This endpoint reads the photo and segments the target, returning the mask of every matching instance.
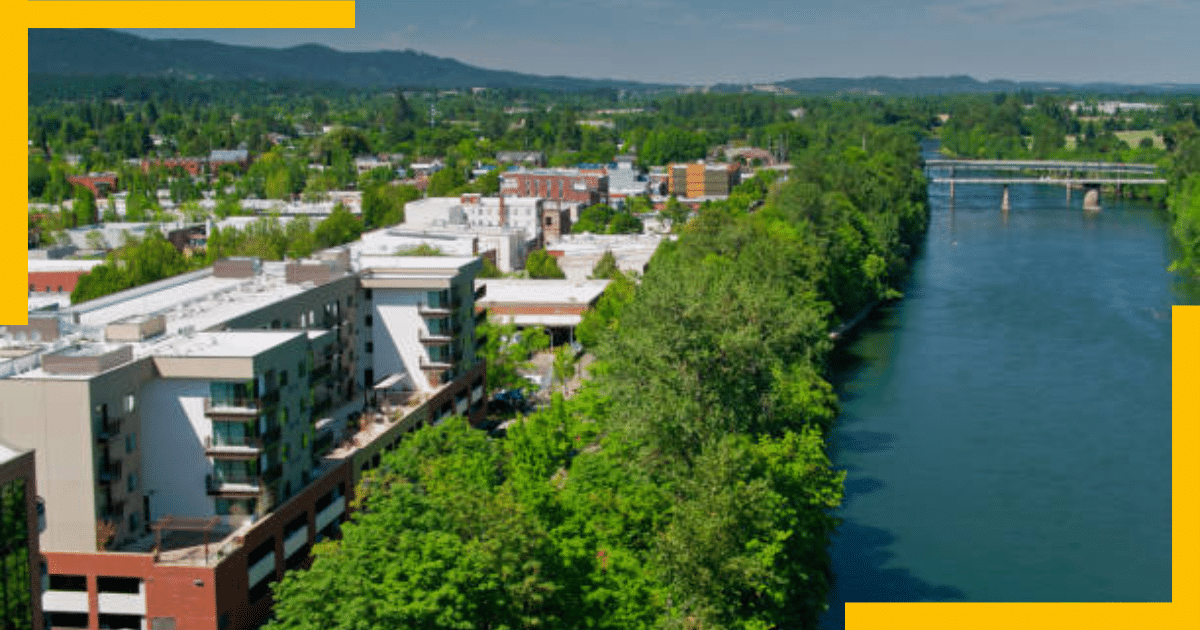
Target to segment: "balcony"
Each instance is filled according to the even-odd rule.
[[[235,474],[228,474],[216,475],[210,474],[205,476],[208,495],[230,495],[257,498],[261,491],[262,482],[261,478],[255,475]]]
[[[227,456],[249,458],[257,456],[264,448],[264,441],[262,437],[250,436],[228,437],[217,435],[205,437],[205,455],[214,457]]]
[[[204,410],[206,415],[224,415],[257,416],[265,407],[262,400],[257,398],[232,398],[214,399],[210,397],[205,399]]]
[[[120,460],[107,463],[101,465],[98,471],[98,481],[102,484],[107,485],[119,480],[122,475],[122,468]]]
[[[422,371],[443,371],[451,369],[454,366],[445,359],[427,359],[424,357],[419,358],[419,366]]]
[[[419,340],[422,345],[429,346],[437,346],[448,345],[453,342],[453,337],[447,334],[425,333],[420,333]]]
[[[486,296],[486,285],[482,285],[475,289],[474,294],[474,300],[478,301]]]
[[[101,442],[107,442],[114,438],[121,433],[121,420],[118,418],[108,417],[101,420],[99,424],[99,429],[97,433],[97,439]]]
[[[326,363],[318,367],[314,368],[310,374],[311,381],[316,382],[320,381],[328,377],[332,371],[332,364]]]
[[[419,314],[424,317],[445,317],[451,315],[452,310],[449,306],[444,304],[436,306],[432,306],[426,303],[418,303],[417,309]]]

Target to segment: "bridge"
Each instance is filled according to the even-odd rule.
[[[1034,160],[982,160],[934,159],[925,161],[926,170],[930,175],[930,183],[948,183],[950,187],[950,198],[954,197],[956,183],[1003,185],[1002,211],[1010,208],[1008,186],[1014,184],[1046,184],[1065,186],[1068,202],[1073,187],[1079,186],[1087,189],[1084,199],[1084,210],[1099,211],[1099,187],[1103,185],[1115,185],[1119,193],[1121,185],[1150,184],[1167,184],[1165,178],[1153,177],[1158,167],[1153,164],[1086,161]],[[1039,177],[956,177],[956,170],[975,171],[1039,171],[1052,173]],[[948,171],[948,176],[937,174]]]

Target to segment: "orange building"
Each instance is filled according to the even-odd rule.
[[[740,181],[740,167],[736,164],[709,164],[702,162],[687,164],[672,164],[667,178],[668,194],[690,198],[697,197],[726,196]]]

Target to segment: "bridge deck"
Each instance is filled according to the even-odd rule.
[[[1155,164],[1135,163],[1122,163],[1091,161],[1024,160],[974,160],[932,159],[925,162],[926,168],[952,168],[968,170],[1028,170],[1093,171],[1154,172],[1157,168]]]
[[[1160,178],[1114,178],[1110,177],[1104,178],[1099,177],[1093,178],[964,178],[934,177],[929,180],[930,183],[941,184],[945,183],[966,184],[1045,184],[1054,185],[1095,184],[1166,184],[1168,180]]]

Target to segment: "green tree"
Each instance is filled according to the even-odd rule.
[[[97,223],[99,218],[95,198],[90,189],[77,184],[74,188],[72,211],[73,209],[73,223],[75,227],[86,225],[91,225]]]
[[[611,250],[606,250],[594,266],[592,272],[591,277],[595,279],[614,279],[623,272],[618,268],[615,256]]]
[[[549,255],[545,250],[539,249],[530,253],[526,261],[526,270],[530,278],[547,279],[560,279],[565,278],[565,274],[559,266],[555,257]]]

